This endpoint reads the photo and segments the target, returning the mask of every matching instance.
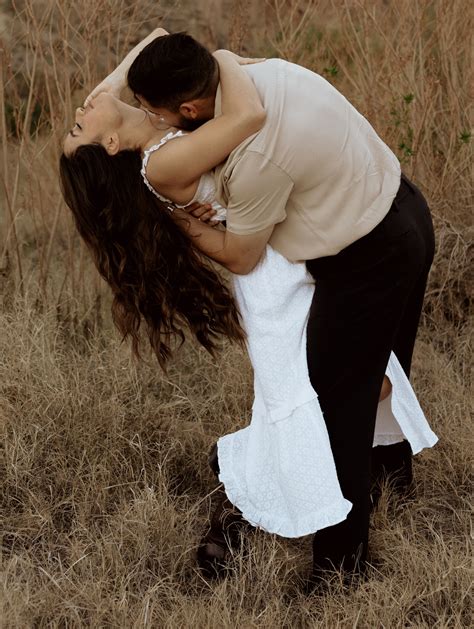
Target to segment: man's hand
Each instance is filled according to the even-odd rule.
[[[219,229],[209,223],[201,221],[185,209],[176,208],[172,216],[180,228],[190,237],[197,248],[207,256],[223,266],[233,273],[245,275],[251,272],[258,263],[264,251],[273,230],[273,225],[258,232],[247,235],[237,235],[225,230]],[[200,212],[200,208],[196,208],[195,212]],[[209,211],[207,209],[203,216]]]
[[[184,208],[184,210],[202,222],[212,226],[218,225],[222,221],[212,218],[215,216],[216,212],[210,204],[202,204],[198,202],[194,202]]]
[[[104,79],[101,83],[97,85],[87,97],[84,102],[84,107],[86,107],[99,93],[106,92],[120,99],[121,92],[126,86],[125,76],[122,73],[115,70]]]

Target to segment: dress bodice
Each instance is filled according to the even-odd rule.
[[[226,209],[219,204],[216,200],[216,187],[214,182],[214,178],[211,172],[201,175],[196,192],[192,200],[185,205],[174,203],[178,207],[185,207],[190,204],[196,202],[203,204],[210,204],[217,213],[213,218],[222,221],[226,219]],[[151,154],[160,148],[170,140],[187,135],[184,131],[179,130],[175,132],[171,132],[166,135],[156,144],[145,150],[142,164],[141,173],[146,185],[155,196],[166,203],[173,203],[171,200],[159,194],[150,183],[146,175],[146,169]]]

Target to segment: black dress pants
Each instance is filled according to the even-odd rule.
[[[427,280],[434,253],[434,231],[429,208],[420,190],[402,174],[400,187],[388,214],[370,233],[351,244],[336,255],[309,260],[306,264],[316,283],[307,329],[307,353],[310,379],[319,399],[328,431],[342,493],[354,505],[345,521],[317,532],[313,539],[314,573],[334,567],[350,571],[364,570],[367,554],[370,508],[370,488],[372,447],[379,394],[391,350],[395,353],[405,372],[409,376],[414,344],[421,312]],[[379,447],[378,458],[383,460],[384,450],[392,467],[394,457],[400,456],[400,466],[411,463],[409,444],[404,442],[407,448]]]

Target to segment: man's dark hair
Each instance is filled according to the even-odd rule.
[[[202,45],[192,37],[184,32],[158,37],[144,48],[131,65],[127,78],[129,87],[135,95],[143,97],[152,107],[165,107],[172,111],[178,111],[181,104],[186,101],[214,96],[218,82],[218,65],[211,53]]]

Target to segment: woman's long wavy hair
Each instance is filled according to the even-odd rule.
[[[246,336],[240,324],[238,310],[230,292],[202,254],[193,246],[190,239],[175,222],[166,204],[162,202],[147,189],[140,174],[141,156],[139,151],[124,150],[111,157],[100,144],[81,145],[71,156],[62,155],[60,159],[60,173],[63,196],[73,214],[78,231],[91,252],[97,269],[113,290],[112,314],[114,323],[125,339],[131,336],[133,355],[140,357],[140,326],[144,323],[150,344],[163,370],[172,353],[174,341],[184,342],[183,328],[189,328],[201,345],[214,356],[216,348],[216,341],[220,335],[241,343]]]

